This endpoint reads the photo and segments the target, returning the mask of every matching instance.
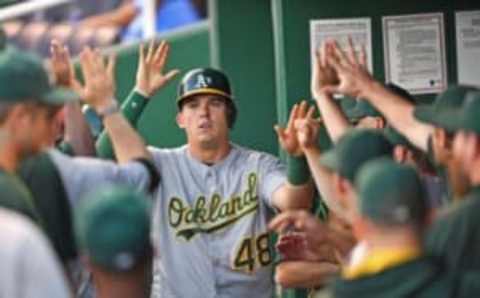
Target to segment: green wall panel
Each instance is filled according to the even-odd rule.
[[[266,1],[250,0],[210,0],[209,5],[213,25],[212,32],[212,59],[213,65],[225,71],[231,79],[239,110],[239,117],[236,126],[232,132],[232,139],[239,144],[276,154],[278,150],[277,140],[273,130],[273,125],[277,122],[274,80],[274,62],[272,29],[270,3]]]

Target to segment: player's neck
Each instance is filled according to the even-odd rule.
[[[231,150],[231,146],[229,142],[224,142],[214,147],[203,146],[196,144],[188,143],[188,150],[192,157],[201,162],[208,165],[212,165],[224,160]]]
[[[145,283],[145,277],[137,278],[126,279],[125,277],[113,278],[102,276],[97,276],[94,280],[96,292],[98,298],[109,298],[113,297],[120,298],[147,298],[149,295],[148,287],[150,286]]]

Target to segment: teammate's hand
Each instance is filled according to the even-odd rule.
[[[297,137],[299,145],[304,153],[312,149],[318,149],[318,138],[319,130],[321,126],[321,120],[313,117],[313,109],[312,113],[308,113],[306,117],[302,119],[297,119],[294,124],[297,132]]]
[[[354,48],[352,39],[349,36],[349,45],[346,53],[341,49],[336,41],[330,41],[328,48],[327,46],[326,59],[327,63],[333,67],[338,75],[339,83],[335,85],[327,86],[329,92],[345,94],[356,98],[362,96],[364,90],[374,82],[374,79],[368,71],[366,67],[366,54],[364,45],[358,58]]]
[[[84,101],[98,111],[110,106],[114,100],[115,88],[115,80],[114,76],[115,62],[115,56],[113,55],[109,56],[106,64],[104,59],[98,50],[93,50],[87,47],[80,53],[80,59],[81,67],[85,84],[83,86],[79,85],[75,89]]]
[[[76,79],[74,69],[72,64],[68,47],[64,45],[59,41],[55,39],[53,39],[50,44],[50,65],[57,85],[70,88],[74,88],[74,86],[78,86],[78,82]]]
[[[139,58],[136,77],[136,89],[150,97],[154,95],[157,91],[176,76],[180,71],[176,69],[172,70],[165,74],[163,72],[164,66],[165,66],[169,51],[169,46],[164,40],[156,48],[153,40],[150,44],[146,54],[143,43],[139,47]]]
[[[328,237],[330,232],[329,228],[313,215],[306,211],[289,211],[283,212],[274,218],[269,224],[269,228],[281,234],[289,227],[294,226],[295,232],[288,233],[281,237],[277,245],[277,249],[288,258],[315,261],[335,261],[334,249],[330,242]]]
[[[321,46],[317,49],[314,62],[312,71],[311,84],[311,90],[313,98],[318,99],[320,98],[320,90],[325,86],[333,86],[338,84],[339,80],[337,74],[335,70],[331,65],[327,63],[327,50],[331,47],[327,42],[323,42]]]
[[[308,116],[311,117],[315,110],[315,106],[308,107],[307,101],[303,101],[299,104],[295,104],[291,110],[289,120],[286,128],[281,127],[276,124],[274,128],[277,134],[279,142],[281,146],[286,152],[292,156],[302,156],[303,152],[298,140],[297,132],[295,128],[295,122],[299,119],[303,119]]]

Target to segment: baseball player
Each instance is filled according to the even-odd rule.
[[[6,209],[0,208],[0,238],[2,242],[2,246],[0,250],[0,261],[2,265],[0,272],[0,297],[6,297],[27,298],[31,297],[46,298],[56,297],[61,298],[71,297],[67,282],[60,265],[48,241],[37,226],[33,225],[32,222],[19,214]],[[2,188],[2,196],[6,193]]]
[[[187,135],[187,144],[178,148],[170,149],[153,148],[151,152],[161,177],[154,212],[153,241],[159,253],[155,262],[153,295],[159,297],[271,297],[273,292],[272,271],[272,260],[267,224],[273,209],[284,210],[310,207],[312,195],[312,185],[308,176],[299,180],[300,172],[292,173],[288,181],[284,166],[278,159],[270,155],[244,148],[229,141],[229,129],[234,126],[237,111],[228,79],[221,71],[204,68],[190,71],[183,78],[179,86],[177,102],[178,109],[177,122]],[[289,148],[291,153],[299,149],[296,143],[292,145],[291,140],[296,138],[292,129],[293,124],[286,129],[276,128],[282,145]],[[306,115],[306,103],[294,107],[291,120]]]
[[[160,176],[154,211],[153,234],[154,245],[157,251],[153,293],[158,297],[270,297],[273,291],[272,260],[266,224],[274,209],[283,210],[310,207],[313,189],[305,158],[298,144],[293,124],[295,120],[313,114],[314,110],[305,103],[294,106],[287,128],[277,127],[280,142],[290,155],[287,174],[283,164],[273,156],[244,148],[229,141],[229,133],[235,122],[237,111],[227,77],[219,71],[211,69],[195,69],[185,75],[179,87],[177,123],[186,132],[188,144],[174,149],[151,148],[150,152]],[[161,73],[165,60],[156,58],[169,48],[151,44],[147,51],[140,50],[140,66],[160,70],[136,82],[135,95],[122,106],[137,116],[138,106],[145,106],[145,99],[152,96],[158,84],[166,79]],[[97,177],[118,179],[100,168],[94,173],[85,171],[80,162],[75,162],[62,158],[55,158],[56,162],[62,165],[60,169],[69,197],[76,198],[88,189],[88,183]],[[122,178],[129,178],[128,171],[122,171]],[[143,103],[137,104],[140,99]]]
[[[1,133],[0,184],[5,194],[1,196],[0,205],[7,208],[20,212],[43,225],[43,221],[39,215],[30,192],[20,180],[14,175],[21,161],[41,150],[45,141],[49,135],[49,116],[60,108],[65,102],[75,100],[77,95],[64,89],[51,86],[48,81],[48,77],[40,59],[30,54],[12,49],[7,49],[0,54],[0,79],[2,83],[0,90],[0,129]]]
[[[461,168],[466,174],[471,182],[472,188],[462,200],[442,216],[438,220],[432,227],[428,234],[427,241],[427,248],[434,254],[442,257],[452,270],[462,271],[467,269],[480,270],[480,260],[478,252],[480,248],[480,232],[479,217],[477,212],[480,204],[480,193],[478,185],[480,185],[478,166],[480,159],[480,122],[478,116],[480,109],[480,92],[468,92],[467,99],[459,112],[453,117],[444,120],[451,123],[458,131],[455,135],[454,148],[454,158],[459,161]]]
[[[342,277],[336,281],[333,287],[334,297],[338,298],[347,297],[475,297],[480,293],[475,281],[478,280],[478,272],[465,272],[461,275],[449,271],[439,259],[431,256],[424,250],[422,240],[428,212],[425,191],[418,175],[412,166],[400,165],[387,158],[382,158],[368,162],[361,168],[355,181],[356,188],[358,193],[358,215],[355,220],[355,234],[364,248],[363,254],[343,268]]]
[[[75,211],[75,225],[76,237],[79,249],[92,273],[95,286],[97,298],[148,298],[150,293],[150,285],[152,254],[152,247],[150,239],[150,217],[151,205],[149,200],[143,195],[124,187],[104,187],[88,196]]]

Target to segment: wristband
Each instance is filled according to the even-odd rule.
[[[287,158],[287,177],[290,184],[295,185],[301,185],[305,184],[309,181],[310,177],[310,171],[305,157],[295,157],[289,155]]]

